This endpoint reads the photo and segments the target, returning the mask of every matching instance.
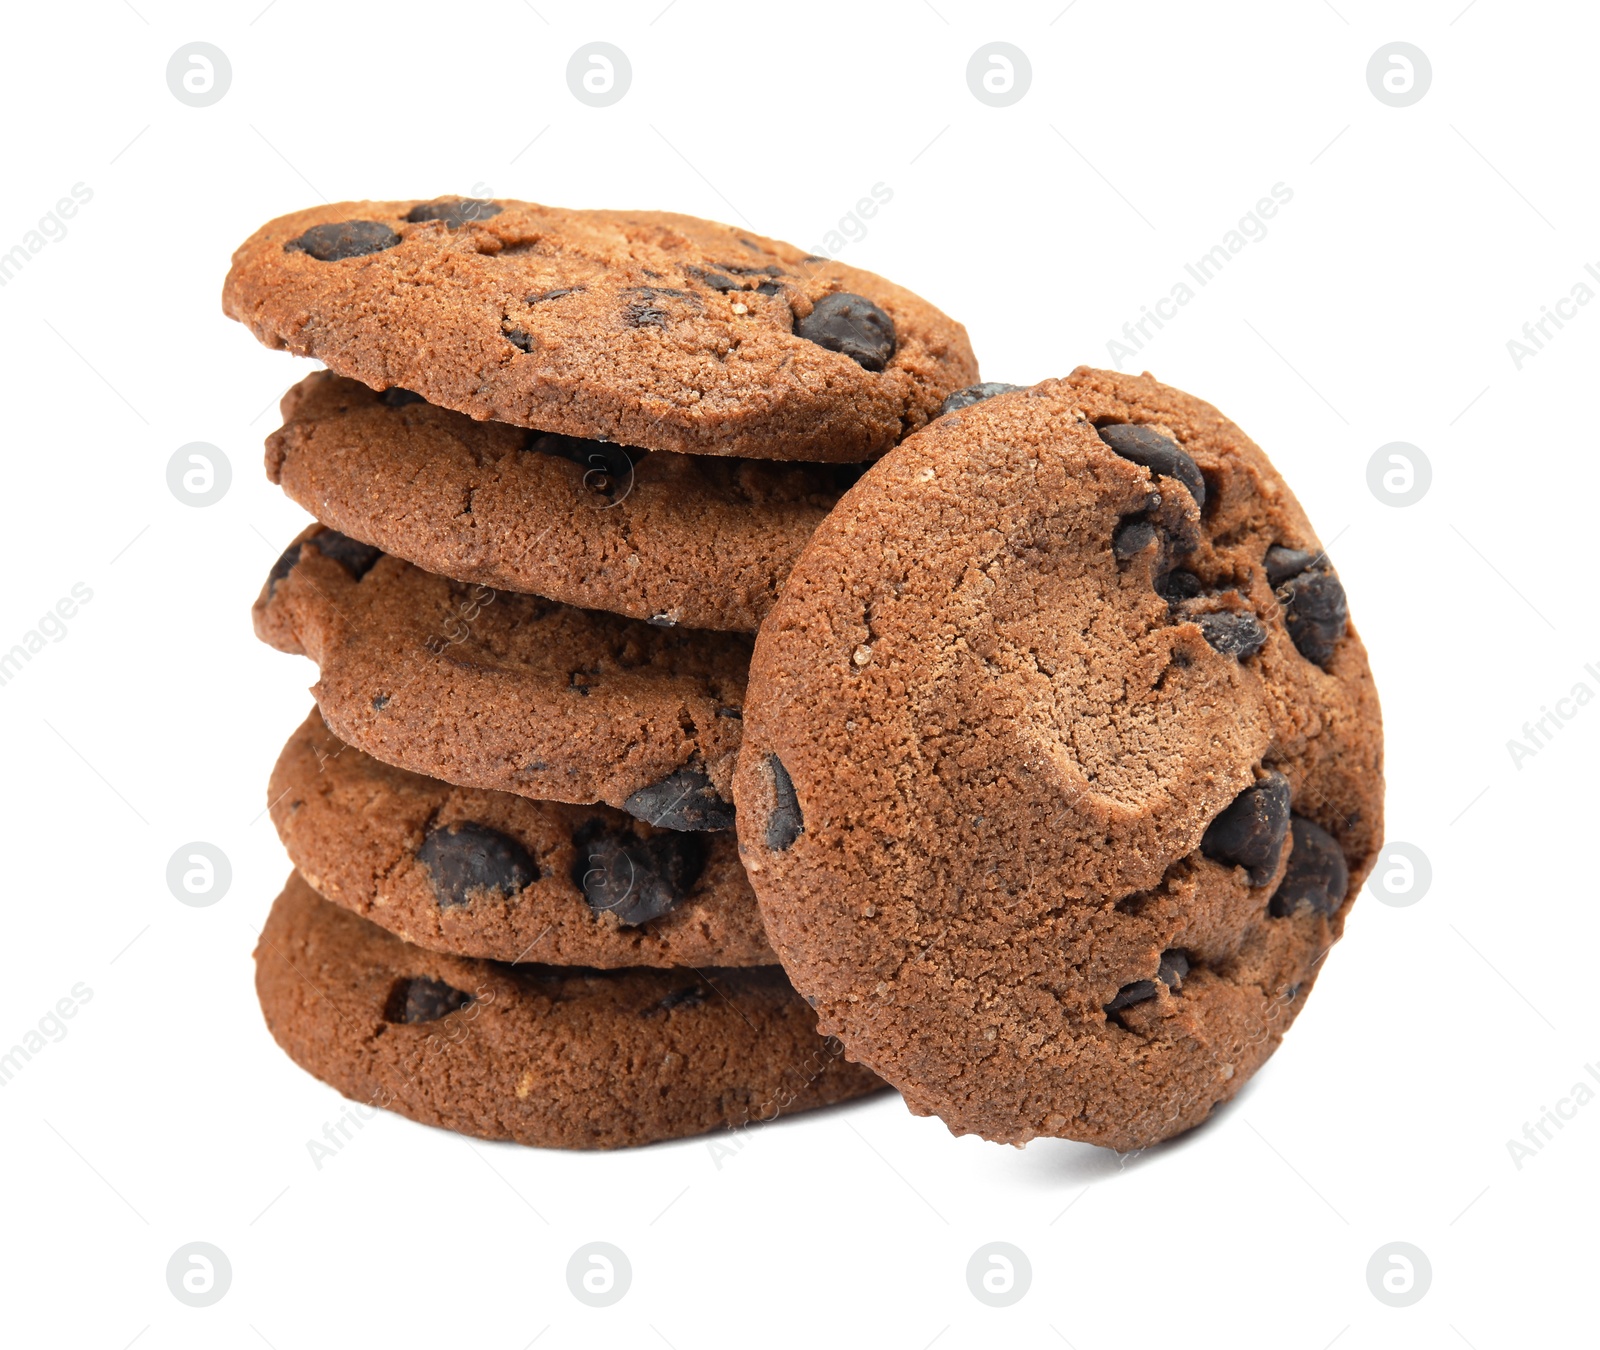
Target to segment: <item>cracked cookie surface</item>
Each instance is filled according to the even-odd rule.
[[[880,277],[726,225],[671,213],[559,209],[526,202],[446,199],[430,202],[350,202],[316,207],[272,220],[236,250],[223,292],[223,309],[269,346],[317,358],[334,371],[383,391],[397,386],[472,417],[655,450],[752,458],[854,462],[873,458],[933,417],[945,396],[979,378],[965,329],[919,297]]]
[[[1136,1149],[1199,1124],[1267,1059],[1299,1011],[1382,839],[1381,717],[1363,646],[1348,620],[1342,589],[1295,498],[1261,450],[1211,406],[1149,378],[1081,368],[1069,377],[959,405],[873,466],[812,538],[756,642],[736,790],[741,847],[775,950],[846,1051],[900,1088],[914,1112],[940,1115],[953,1131],[1017,1143],[1042,1134]]]

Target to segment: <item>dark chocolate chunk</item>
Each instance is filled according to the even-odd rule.
[[[719,271],[687,265],[684,270],[689,275],[716,291],[725,293],[744,289],[744,283]]]
[[[423,396],[408,390],[397,387],[392,387],[380,393],[379,398],[382,403],[391,408],[397,408],[425,402]]]
[[[420,204],[412,208],[405,217],[408,222],[443,221],[451,231],[465,224],[486,219],[499,214],[503,208],[497,203],[489,199],[455,198]]]
[[[371,699],[371,706],[374,711],[382,711],[390,701],[391,696],[387,694],[379,694]]]
[[[586,291],[587,287],[582,285],[573,287],[559,288],[528,295],[524,300],[529,306],[556,299],[572,294]]]
[[[414,1024],[436,1021],[474,1002],[474,995],[457,989],[441,981],[424,975],[397,981],[390,990],[383,1013],[384,1020],[389,1023]]]
[[[1209,825],[1200,843],[1202,853],[1216,861],[1246,868],[1251,886],[1265,886],[1275,873],[1290,823],[1290,791],[1287,779],[1281,773],[1271,772],[1241,792]]]
[[[939,407],[935,416],[962,409],[1000,394],[1016,391],[1023,386],[1001,382],[983,382],[956,391],[946,396]]]
[[[1305,570],[1287,580],[1276,592],[1284,610],[1286,626],[1294,645],[1305,658],[1320,666],[1326,666],[1348,628],[1348,611],[1346,595],[1336,573],[1325,566]]]
[[[572,877],[596,915],[610,911],[626,926],[642,925],[673,910],[691,892],[705,865],[705,843],[698,834],[661,832],[642,839],[630,831],[613,829],[599,819],[587,822],[573,837],[576,854]]]
[[[299,561],[303,545],[297,541],[286,548],[273,565],[268,575],[266,586],[267,598],[271,599],[275,593],[277,584],[285,578]]]
[[[1170,988],[1178,988],[1189,971],[1190,965],[1187,952],[1181,949],[1169,949],[1161,954],[1157,977],[1160,982]],[[1115,996],[1104,1008],[1104,1012],[1113,1012],[1156,997],[1158,981],[1145,979],[1133,982],[1120,988]]]
[[[1204,586],[1198,575],[1183,569],[1176,569],[1154,579],[1154,588],[1160,596],[1171,604],[1176,604],[1188,599],[1192,599],[1203,593]]]
[[[1170,988],[1180,987],[1183,979],[1189,974],[1190,964],[1188,953],[1182,949],[1168,949],[1161,954],[1157,978]]]
[[[504,896],[514,895],[541,875],[532,856],[521,842],[499,831],[476,822],[466,821],[430,830],[416,856],[429,872],[437,904],[441,909],[469,904],[474,891],[492,891]]]
[[[1135,519],[1121,523],[1113,537],[1112,544],[1113,555],[1119,560],[1128,560],[1142,552],[1158,538],[1158,532],[1155,526],[1147,521]]]
[[[533,347],[533,339],[525,330],[519,327],[513,327],[502,331],[509,342],[523,352],[531,352]]]
[[[324,556],[338,562],[353,579],[360,580],[383,556],[382,550],[354,539],[337,531],[325,528],[307,540]]]
[[[638,789],[623,804],[626,811],[650,824],[667,829],[689,831],[730,829],[734,823],[734,807],[716,792],[704,771],[691,766],[676,771],[661,782]]]
[[[350,221],[315,225],[284,245],[284,250],[303,252],[320,261],[335,261],[363,256],[391,248],[400,242],[401,236],[382,223],[368,220]]]
[[[1276,917],[1285,917],[1306,909],[1327,916],[1335,914],[1344,901],[1349,885],[1348,865],[1338,842],[1325,830],[1306,818],[1296,815],[1291,822],[1291,852],[1283,880],[1270,901],[1269,912]]]
[[[636,300],[628,303],[623,314],[623,320],[626,325],[633,328],[640,328],[650,326],[665,328],[668,317],[666,311],[657,307],[646,300]]]
[[[789,774],[776,754],[768,754],[768,763],[773,782],[774,806],[767,823],[765,837],[766,846],[773,851],[786,851],[804,831],[804,821],[797,795]]]
[[[869,372],[882,372],[896,351],[895,325],[889,315],[865,297],[840,291],[823,297],[808,315],[796,323],[794,330],[798,336],[851,358]]]
[[[1259,652],[1266,640],[1266,631],[1254,614],[1246,612],[1224,612],[1196,615],[1196,621],[1209,645],[1220,654],[1245,660]]]
[[[783,288],[775,282],[766,281],[759,284],[755,288],[757,293],[764,296],[775,296],[781,294]]]
[[[1188,489],[1197,506],[1204,507],[1206,491],[1204,479],[1195,461],[1172,441],[1149,427],[1132,424],[1112,424],[1097,428],[1101,440],[1120,456],[1147,468],[1157,475],[1175,479]]]
[[[1264,566],[1269,584],[1275,588],[1291,577],[1297,575],[1313,564],[1315,556],[1308,552],[1276,544],[1268,550],[1264,558]]]
[[[775,264],[771,264],[763,266],[754,266],[730,263],[713,264],[723,271],[736,276],[763,276],[778,277],[787,275],[782,268]]]

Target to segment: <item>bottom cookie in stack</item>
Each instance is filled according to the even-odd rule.
[[[777,967],[697,970],[634,968],[612,970],[509,964],[427,951],[323,899],[295,873],[271,910],[256,951],[257,991],[269,1030],[294,1062],[352,1099],[471,1136],[548,1147],[612,1149],[743,1126],[865,1095],[883,1085],[871,1072],[844,1059],[837,1043],[817,1035],[815,1015]]]

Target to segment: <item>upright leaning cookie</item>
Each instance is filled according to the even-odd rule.
[[[606,802],[661,828],[723,830],[732,825],[731,776],[741,736],[741,712],[751,641],[744,635],[667,628],[438,577],[333,531],[313,525],[290,545],[270,573],[253,610],[257,634],[279,650],[311,656],[321,670],[313,692],[328,726],[341,738],[385,762],[452,783],[577,804]]]
[[[547,1147],[612,1148],[732,1128],[858,1097],[883,1085],[815,1032],[815,1016],[776,968],[744,970],[593,970],[507,965],[427,952],[323,900],[295,874],[269,914],[256,951],[256,989],[271,1034],[296,1063],[353,1100],[473,1136]]]
[[[298,872],[323,896],[425,948],[488,959],[611,968],[635,966],[747,966],[775,964],[732,834],[656,830],[612,808],[535,801],[509,793],[462,788],[385,764],[336,739],[315,709],[284,745],[267,793],[272,820]]]
[[[380,394],[355,381],[319,371],[290,390],[283,400],[284,425],[267,440],[266,471],[287,493],[325,524],[438,574],[645,619],[716,629],[754,632],[804,543],[859,470],[853,465],[788,464],[648,451],[472,419],[396,389]]]
[[[946,394],[978,379],[965,329],[910,292],[873,275],[725,225],[668,213],[562,210],[522,201],[447,200],[337,203],[298,212],[269,222],[237,250],[223,290],[223,308],[269,346],[319,358],[334,371],[382,390],[397,386],[470,416],[650,449],[759,458],[861,461],[881,452],[931,417]]]
[[[949,413],[882,459],[847,495],[808,545],[757,640],[736,789],[741,846],[775,950],[846,1051],[902,1089],[913,1111],[940,1114],[953,1130],[1013,1143],[1048,1134],[1133,1149],[1197,1125],[1261,1066],[1299,1011],[1380,843],[1383,794],[1380,713],[1363,646],[1346,619],[1344,593],[1296,500],[1259,449],[1212,407],[1151,379],[1085,369]]]

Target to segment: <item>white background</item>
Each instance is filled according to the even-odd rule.
[[[899,2],[782,6],[707,0],[433,4],[113,1],[6,7],[4,251],[81,181],[93,199],[0,290],[7,578],[0,596],[0,650],[82,582],[94,597],[1,691],[8,891],[0,1049],[22,1038],[79,982],[93,997],[0,1091],[5,1171],[0,1340],[50,1346],[792,1346],[1527,1346],[1591,1341],[1598,1101],[1517,1167],[1506,1144],[1598,1065],[1594,774],[1600,707],[1587,706],[1519,769],[1506,742],[1596,666],[1593,375],[1600,305],[1588,306],[1519,370],[1505,344],[1599,263],[1592,9],[1494,0],[1273,0],[1272,4]],[[250,950],[288,867],[263,808],[268,768],[307,707],[312,668],[256,644],[248,610],[267,568],[304,520],[258,469],[277,396],[310,367],[259,347],[218,308],[230,250],[267,218],[320,201],[482,191],[567,205],[674,209],[730,220],[811,248],[880,181],[894,197],[840,256],[909,285],[967,324],[987,377],[1023,382],[1110,360],[1106,344],[1279,182],[1293,202],[1131,361],[1221,406],[1265,447],[1294,486],[1340,568],[1384,698],[1390,833],[1431,860],[1432,888],[1406,908],[1363,895],[1310,1003],[1276,1059],[1202,1132],[1135,1158],[1045,1139],[1014,1152],[909,1117],[895,1096],[759,1130],[719,1159],[704,1139],[593,1157],[477,1144],[381,1115],[318,1170],[306,1146],[345,1105],[276,1050],[255,1007]],[[168,857],[191,839],[217,844],[232,862],[232,888],[210,908],[180,906],[164,881]],[[598,1311],[568,1293],[566,1260],[591,1239],[620,1246],[634,1268],[627,1297]],[[967,1259],[992,1239],[1028,1253],[1033,1285],[1012,1308],[989,1309],[968,1292]],[[568,91],[566,60],[593,39],[628,53],[633,85],[612,108],[587,108]],[[168,1292],[167,1258],[195,1239],[220,1246],[234,1271],[224,1299],[194,1310]],[[167,89],[168,57],[195,39],[227,52],[233,83],[213,107],[185,107]],[[167,460],[191,440],[222,448],[234,481],[216,506],[183,506],[166,488]],[[968,57],[998,39],[1029,55],[1032,87],[1010,108],[985,107],[966,86]],[[1393,109],[1368,90],[1367,59],[1393,39],[1422,47],[1434,72],[1425,98]],[[1421,446],[1434,471],[1423,501],[1395,509],[1368,491],[1367,461],[1391,440]],[[1392,1309],[1368,1291],[1368,1258],[1397,1239],[1428,1254],[1433,1284],[1414,1307]]]

